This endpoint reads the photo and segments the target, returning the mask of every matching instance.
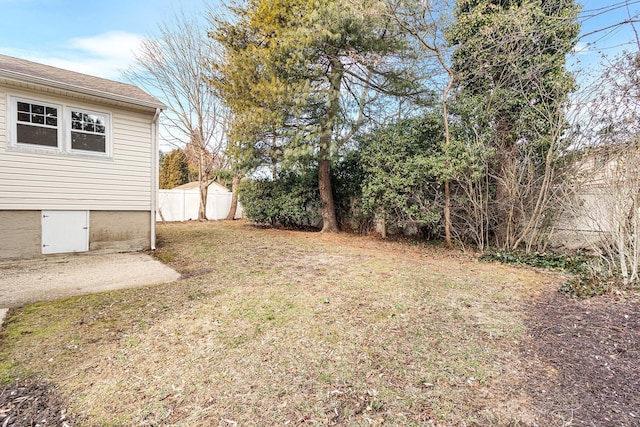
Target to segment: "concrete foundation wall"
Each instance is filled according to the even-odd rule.
[[[0,211],[0,259],[13,258],[33,258],[42,255],[41,221],[41,211]]]
[[[133,212],[103,211],[90,211],[90,221],[89,250],[105,250],[120,251],[145,250],[150,248],[150,212],[142,211]]]
[[[119,252],[150,249],[150,211],[89,211],[89,251],[96,251]],[[42,226],[41,211],[0,210],[0,259],[36,258],[42,256]]]

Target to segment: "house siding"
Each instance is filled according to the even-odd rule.
[[[49,93],[29,90],[0,83],[0,210],[77,210],[100,211],[151,211],[152,170],[150,164],[152,157],[152,119],[155,112],[150,109],[145,112],[112,105],[106,105],[60,96],[53,96]],[[8,119],[9,107],[7,103],[9,94],[96,111],[111,113],[111,132],[112,158],[100,158],[65,153],[28,151],[9,148],[10,133]]]

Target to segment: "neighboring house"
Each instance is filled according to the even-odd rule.
[[[157,221],[178,221],[197,220],[200,202],[199,182],[196,181],[179,186],[172,189],[163,189],[159,190]],[[225,219],[229,212],[231,204],[232,192],[222,185],[215,182],[211,182],[208,188],[206,211],[207,220],[218,220]],[[238,207],[236,213],[235,218],[242,218],[242,207],[238,202]]]
[[[7,56],[0,55],[0,259],[35,257],[44,254],[101,250],[125,251],[155,248],[155,220],[158,168],[158,120],[163,104],[137,87]]]

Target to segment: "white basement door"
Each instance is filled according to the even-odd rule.
[[[83,252],[88,251],[89,221],[89,211],[42,211],[42,254],[50,254],[74,252]]]

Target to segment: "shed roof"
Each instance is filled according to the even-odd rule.
[[[164,109],[165,107],[159,100],[134,85],[114,81],[46,65],[0,54],[0,77],[27,83],[37,84],[60,89],[142,106]]]
[[[214,181],[210,181],[208,187],[209,191],[216,192],[229,192],[228,188],[221,184]],[[200,185],[199,181],[192,181],[194,182],[187,183],[173,188],[173,189],[184,190],[188,190],[199,189],[199,185]]]

